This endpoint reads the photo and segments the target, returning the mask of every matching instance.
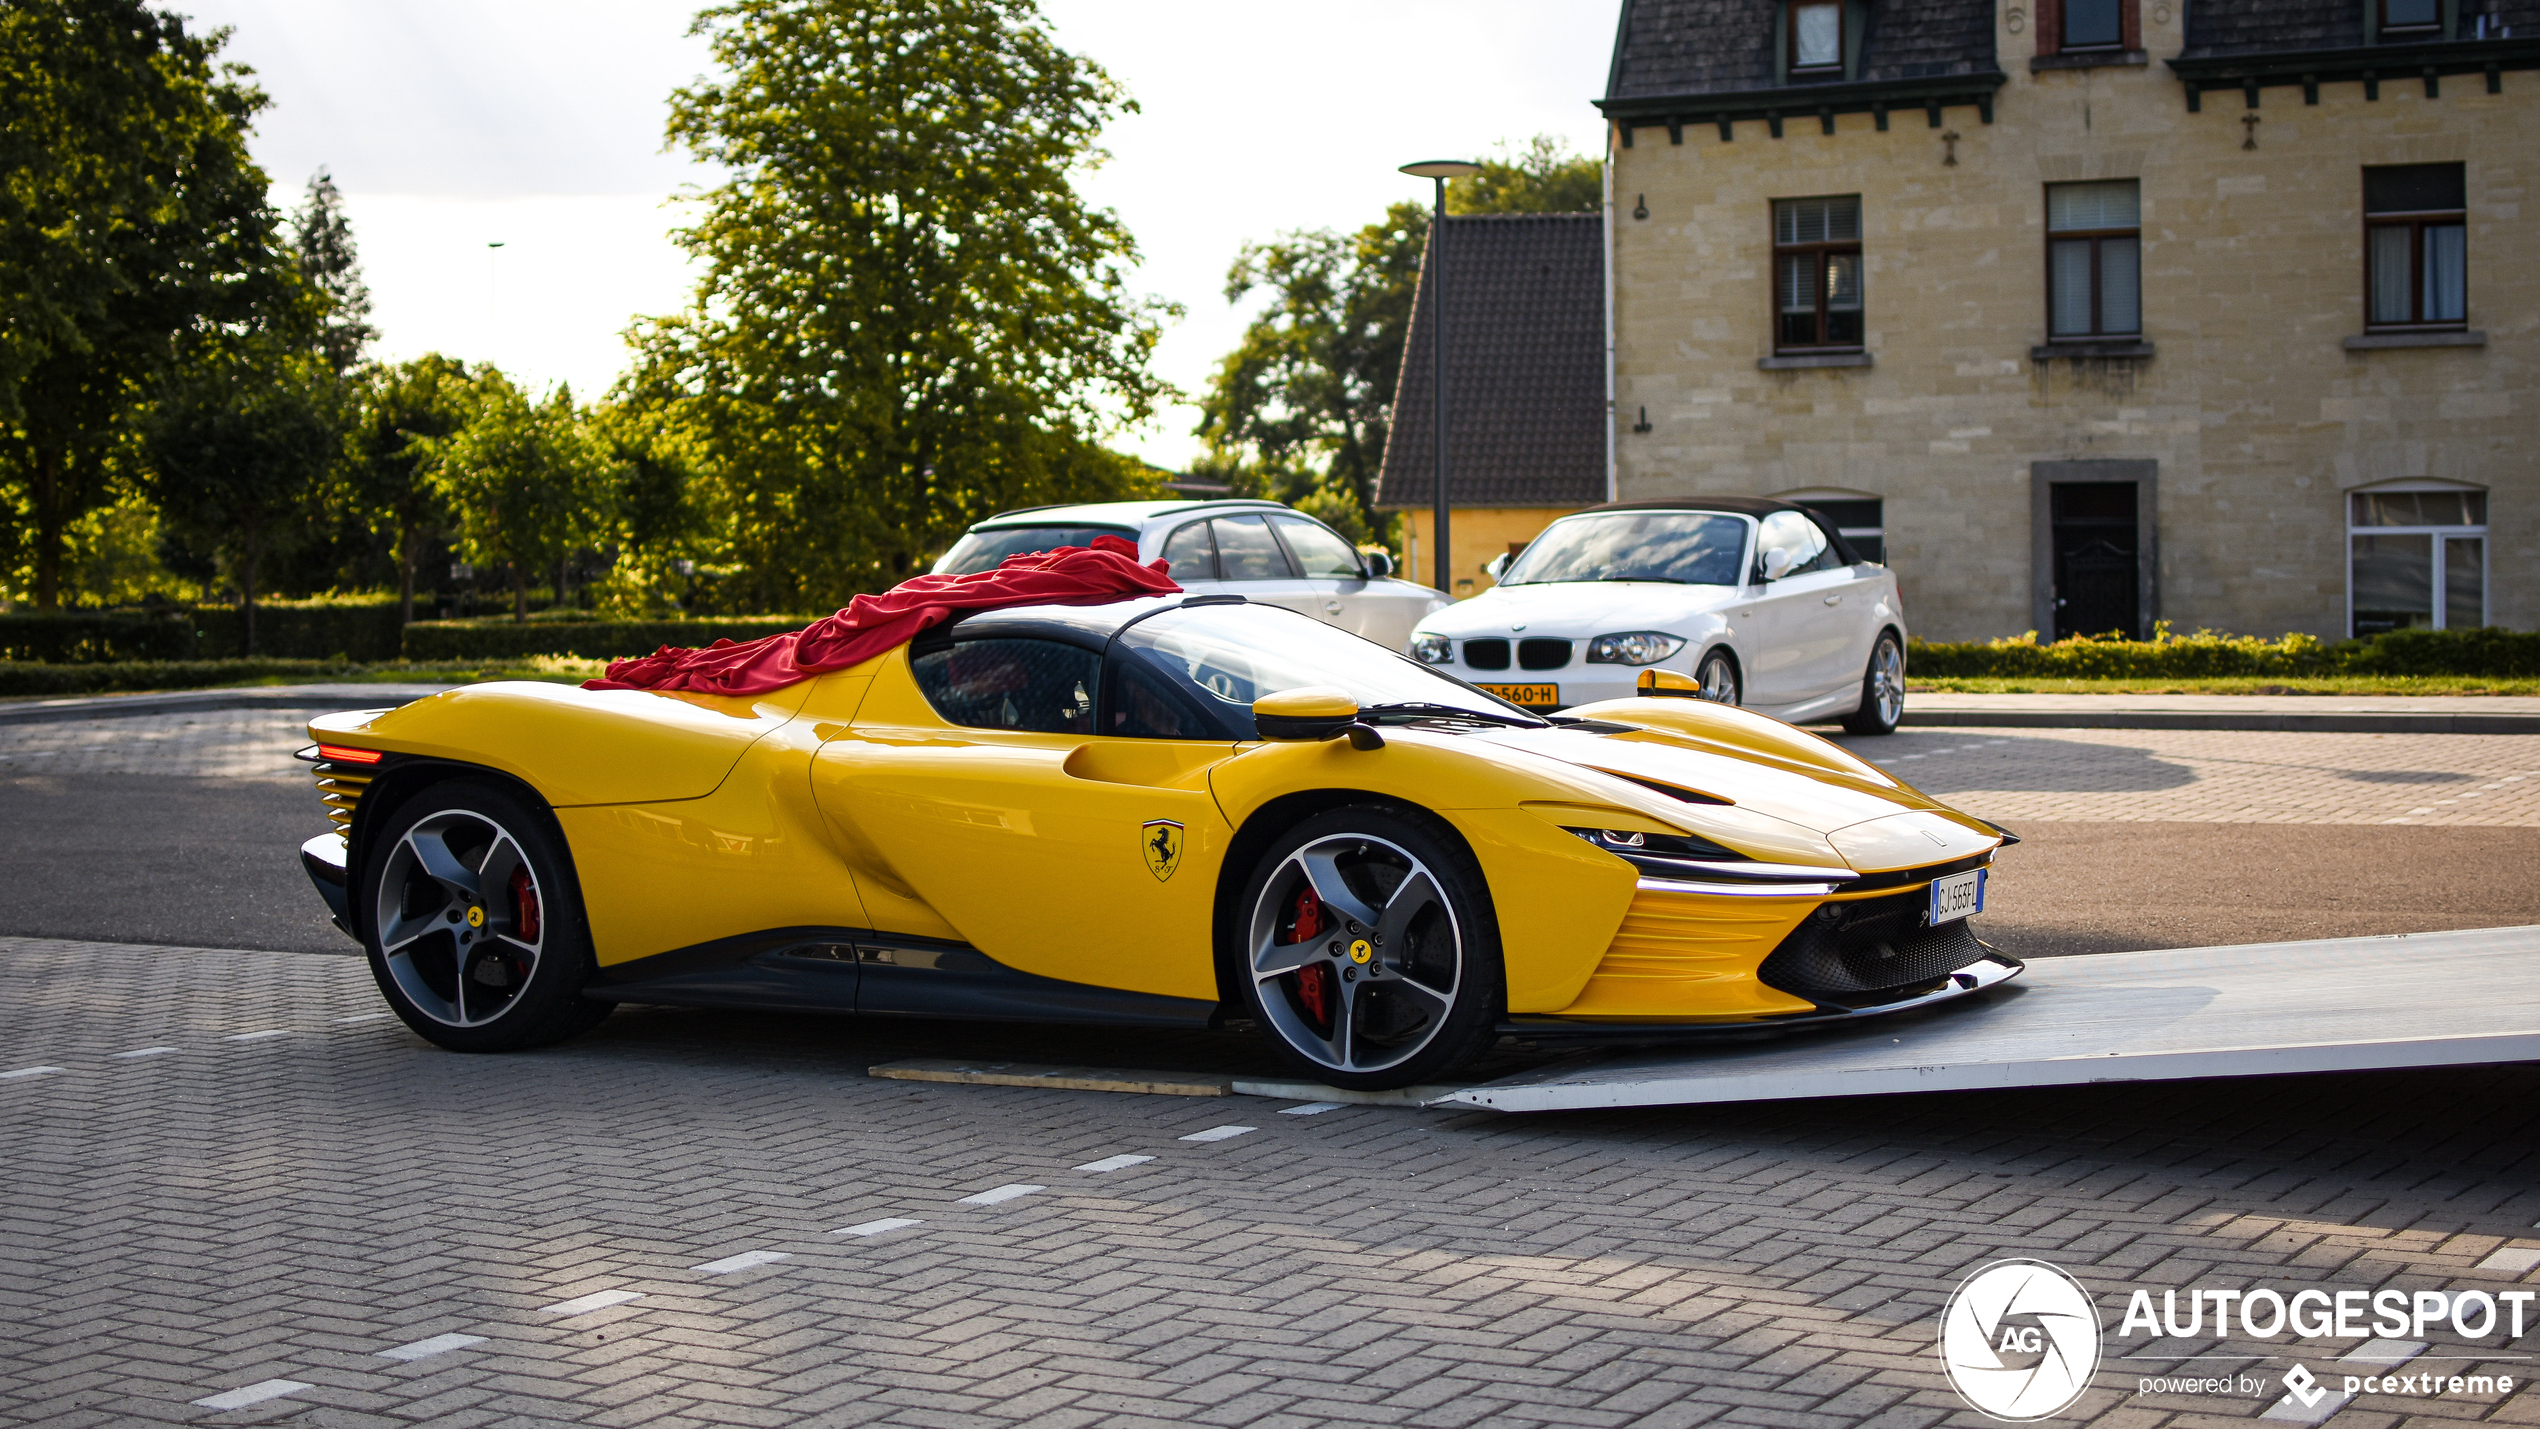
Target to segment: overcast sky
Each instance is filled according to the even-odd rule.
[[[661,149],[665,96],[709,67],[703,43],[686,35],[694,4],[630,0],[174,0],[202,26],[233,26],[227,57],[252,66],[272,100],[253,147],[287,203],[322,165],[345,192],[383,335],[376,354],[397,359],[436,349],[596,397],[625,366],[621,331],[633,315],[679,308],[691,279],[665,232],[681,220],[672,196],[713,176]],[[1242,318],[1221,296],[1225,272],[1241,243],[1297,228],[1354,227],[1429,186],[1394,172],[1410,159],[1471,154],[1544,132],[1592,153],[1617,0],[1043,0],[1059,41],[1105,66],[1143,107],[1106,133],[1111,161],[1082,182],[1087,195],[1122,214],[1145,254],[1138,285],[1189,309],[1161,345],[1161,375],[1194,392],[1241,332]],[[1177,469],[1193,455],[1195,411],[1181,407],[1122,444]]]

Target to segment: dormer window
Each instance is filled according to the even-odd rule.
[[[2372,0],[2379,6],[2378,27],[2379,37],[2385,40],[2405,40],[2437,37],[2441,30],[2440,0]]]
[[[1788,17],[1788,73],[1794,78],[1840,75],[1844,67],[1843,40],[1843,5],[1840,0],[1791,0]],[[2404,0],[2388,0],[2390,4]]]

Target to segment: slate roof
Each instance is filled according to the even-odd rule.
[[[2348,0],[2196,0],[2187,7],[2187,32],[2182,57],[2191,58],[2360,47],[2366,44],[2363,7]],[[2478,16],[2488,15],[2490,36],[2506,26],[2515,38],[2540,34],[2540,0],[2459,0],[2457,35],[2465,40],[2476,33]]]
[[[1606,498],[1606,419],[1603,348],[1604,260],[1601,214],[1475,215],[1449,219],[1445,236],[1449,390],[1449,476],[1451,501],[1458,506],[1586,506]],[[1376,496],[1384,507],[1428,506],[1434,489],[1431,286],[1437,234],[1423,263]]]
[[[1775,87],[1774,24],[1775,0],[1624,0],[1606,92],[1606,100],[1746,92]],[[1860,45],[1859,81],[1867,82],[1995,72],[1993,0],[1890,0],[1869,6]]]

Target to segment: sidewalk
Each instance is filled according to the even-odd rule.
[[[429,696],[462,682],[443,684],[330,683],[55,698],[0,703],[0,725],[5,725],[239,709],[307,710],[372,709],[396,706]]]
[[[2026,694],[1971,694],[1908,692],[1904,724],[1910,727],[2003,727],[2268,731],[2272,732],[2540,734],[2540,696],[2305,696]]]

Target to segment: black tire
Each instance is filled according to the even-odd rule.
[[[1447,1076],[1491,1045],[1504,1001],[1504,968],[1495,916],[1481,871],[1452,831],[1428,813],[1397,805],[1367,803],[1329,810],[1297,824],[1266,853],[1248,880],[1240,905],[1239,979],[1251,1014],[1284,1061],[1307,1077],[1350,1090],[1389,1090]],[[1300,938],[1299,925],[1311,918],[1318,924]]]
[[[467,1052],[509,1051],[549,1044],[582,1033],[606,1017],[612,1006],[580,997],[593,961],[573,870],[543,810],[491,780],[464,779],[437,784],[406,799],[376,826],[359,873],[359,932],[375,978],[388,1003],[411,1029],[442,1047]]]
[[[1877,638],[1861,685],[1861,702],[1857,710],[1842,721],[1848,733],[1864,736],[1881,736],[1895,733],[1904,710],[1904,657],[1901,643],[1892,630],[1883,630]]]
[[[1715,648],[1707,652],[1696,668],[1694,678],[1703,698],[1735,706],[1742,703],[1742,682],[1735,658],[1724,648]]]

